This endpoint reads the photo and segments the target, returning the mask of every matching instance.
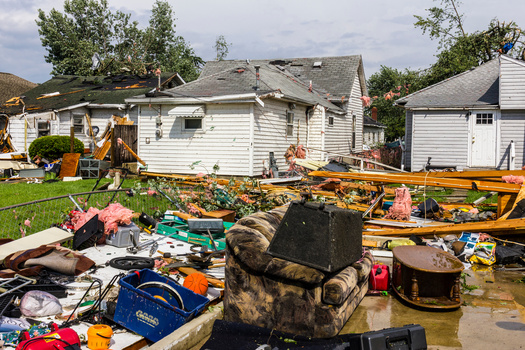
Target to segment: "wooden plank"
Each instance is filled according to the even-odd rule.
[[[525,170],[487,170],[485,171],[471,171],[433,172],[419,172],[403,173],[403,175],[414,176],[418,176],[438,178],[450,178],[473,179],[492,179],[488,181],[501,181],[502,176],[514,175],[515,176],[525,176]]]
[[[94,159],[103,160],[105,157],[111,146],[111,141],[110,141],[112,133],[112,131],[109,131],[105,136],[103,145],[95,150],[93,157]]]
[[[364,181],[390,183],[396,183],[418,185],[443,187],[454,188],[461,188],[470,189],[474,186],[480,191],[490,191],[512,193],[518,193],[522,185],[503,183],[498,183],[482,181],[472,181],[464,179],[448,178],[439,178],[415,176],[408,176],[405,174],[381,174],[359,173],[330,172],[324,171],[315,171],[309,173],[309,176],[332,178],[350,179]]]
[[[497,211],[497,217],[500,218],[506,213],[510,212],[516,200],[517,194],[500,193],[498,196]]]
[[[440,226],[433,226],[413,228],[383,230],[366,232],[367,235],[396,236],[409,236],[413,234],[418,236],[425,235],[459,234],[463,232],[480,232],[489,233],[492,235],[502,235],[521,234],[525,232],[525,218],[519,218],[521,219],[516,219],[497,221],[471,222],[469,223],[453,224]]]
[[[21,250],[33,249],[46,244],[53,244],[65,242],[73,238],[73,234],[63,230],[54,227],[24,237],[4,244],[0,246],[0,260],[3,261],[8,255]]]
[[[64,153],[60,169],[59,178],[63,179],[65,177],[73,177],[76,175],[79,161],[80,157],[80,153]]]

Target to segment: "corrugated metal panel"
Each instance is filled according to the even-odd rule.
[[[521,63],[502,57],[500,60],[501,64],[500,71],[500,106],[502,110],[525,109],[525,66]]]
[[[454,166],[466,168],[468,164],[468,121],[464,112],[450,111],[413,111],[414,123],[412,149],[412,171],[419,171],[426,165],[429,156],[431,158],[431,166]]]
[[[176,106],[165,106],[161,109],[163,137],[158,139],[155,134],[158,111],[142,105],[139,120],[140,130],[139,143],[139,155],[148,165],[148,170],[154,172],[191,174],[204,173],[212,173],[214,164],[218,164],[220,168],[217,174],[244,176],[248,174],[249,154],[249,143],[250,105],[223,104],[219,105],[207,105],[203,131],[183,131],[182,126],[182,119],[174,116],[169,116],[167,112]]]
[[[525,111],[502,111],[501,115],[500,124],[501,135],[500,150],[501,159],[497,163],[497,167],[503,169],[507,169],[509,164],[509,153],[511,141],[514,141],[515,147],[515,168],[519,169],[525,165],[525,153],[524,149],[525,131]]]

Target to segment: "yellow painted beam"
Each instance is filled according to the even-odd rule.
[[[349,179],[374,182],[407,184],[429,186],[455,188],[472,189],[474,183],[479,191],[491,191],[509,193],[518,193],[522,185],[503,183],[498,183],[483,181],[473,181],[464,179],[448,178],[439,178],[415,176],[410,176],[403,173],[396,174],[386,173],[381,174],[359,173],[336,172],[320,171],[309,172],[309,176],[337,178],[344,179]]]

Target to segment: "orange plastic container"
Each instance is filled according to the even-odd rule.
[[[108,349],[110,344],[112,335],[113,335],[113,331],[110,326],[102,324],[97,324],[90,327],[87,332],[88,340],[88,348],[92,350],[103,350]]]

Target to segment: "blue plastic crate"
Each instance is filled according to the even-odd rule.
[[[128,329],[154,342],[158,341],[166,336],[190,320],[196,315],[203,311],[209,301],[207,297],[195,293],[187,288],[180,286],[172,280],[160,275],[149,269],[144,269],[138,272],[127,275],[119,281],[120,289],[114,317],[114,321]],[[178,303],[171,299],[164,290],[155,288],[147,288],[146,290],[136,289],[140,285],[148,282],[160,282],[165,283],[174,288],[179,294],[184,304],[184,311],[179,307]]]

